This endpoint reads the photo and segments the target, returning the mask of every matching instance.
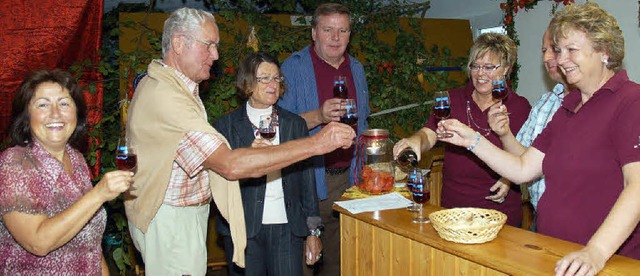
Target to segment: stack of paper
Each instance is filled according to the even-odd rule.
[[[407,207],[411,202],[411,201],[403,196],[396,192],[378,196],[376,196],[367,198],[334,202],[336,204],[354,214],[365,212],[370,212],[374,211],[383,210],[403,208]]]

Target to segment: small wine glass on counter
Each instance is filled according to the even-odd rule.
[[[430,222],[429,218],[423,216],[423,204],[430,200],[430,192],[429,181],[424,177],[420,171],[416,170],[416,174],[409,180],[413,179],[413,184],[410,190],[412,194],[413,201],[418,204],[418,215],[411,222],[418,223],[426,223]]]
[[[406,182],[407,189],[411,194],[413,190],[413,188],[416,182],[420,182],[420,180],[415,179],[420,176],[419,171],[416,169],[412,171],[407,175],[407,184]],[[412,200],[411,205],[407,206],[407,210],[411,212],[418,212],[420,208],[420,206],[414,201],[413,200],[413,193],[412,195]]]
[[[434,101],[435,101],[433,109],[434,115],[437,118],[441,120],[446,119],[450,116],[451,110],[450,104],[449,95],[448,91],[436,91],[434,94]],[[453,137],[453,133],[449,133],[445,131],[444,133],[438,134],[438,138],[448,138]]]
[[[121,137],[118,142],[116,150],[116,158],[115,162],[117,167],[122,170],[133,171],[137,164],[137,156],[135,147],[131,143],[129,138]]]
[[[345,114],[341,116],[340,121],[342,123],[352,126],[356,126],[358,121],[358,117],[356,101],[355,99],[344,99],[343,102],[345,106]]]
[[[259,134],[262,138],[270,141],[274,139],[276,135],[277,125],[277,123],[271,115],[261,115],[260,117],[259,128]]]

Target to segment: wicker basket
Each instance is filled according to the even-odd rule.
[[[504,213],[496,210],[476,208],[453,208],[432,213],[428,216],[440,237],[446,240],[458,243],[473,244],[488,242],[494,239],[506,221],[507,217]]]

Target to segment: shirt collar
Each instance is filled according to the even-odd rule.
[[[553,95],[554,94],[561,99],[565,98],[564,97],[564,85],[561,83],[557,83],[552,90]]]
[[[198,95],[198,83],[192,80],[181,72],[174,68],[166,64],[161,60],[157,59],[153,61],[156,62],[160,64],[164,67],[168,67],[172,68],[177,77],[183,81],[187,87],[194,95]]]
[[[624,83],[628,82],[629,80],[626,70],[620,70],[613,75],[605,84],[592,95],[591,100],[595,97],[597,97],[605,91],[612,93],[614,93],[618,91]],[[562,107],[573,113],[576,107],[580,104],[582,99],[580,91],[577,88],[568,94],[562,103]]]

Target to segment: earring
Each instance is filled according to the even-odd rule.
[[[604,58],[603,57],[602,62],[606,67],[608,64],[608,59]]]

